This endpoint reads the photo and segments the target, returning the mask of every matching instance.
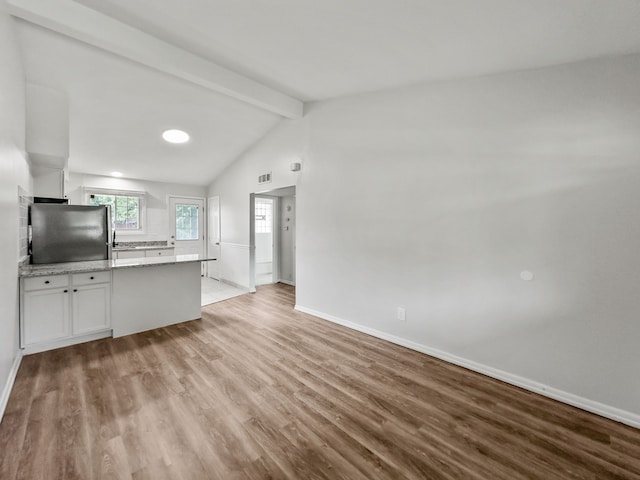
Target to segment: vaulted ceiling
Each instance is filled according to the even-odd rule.
[[[132,178],[205,185],[284,118],[299,117],[304,102],[404,86],[412,84],[550,66],[592,58],[640,52],[640,2],[632,0],[135,0],[7,0],[14,16],[22,47],[27,82],[52,88],[66,94],[69,104],[70,141],[69,170],[103,175],[117,169]],[[182,128],[191,134],[191,142],[179,146],[163,143],[159,134],[166,128]]]

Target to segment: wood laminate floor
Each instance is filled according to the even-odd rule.
[[[203,308],[203,319],[118,339],[108,339],[24,357],[0,430],[0,479],[121,479],[355,479],[640,479],[640,430],[633,429],[403,348],[294,311],[294,288],[279,285],[260,287],[257,294],[248,294]]]

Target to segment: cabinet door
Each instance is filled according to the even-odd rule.
[[[73,335],[85,334],[110,328],[110,284],[97,284],[93,285],[89,285],[73,287],[73,297],[72,301],[73,309]]]
[[[23,317],[23,346],[30,345],[41,342],[46,342],[69,337],[71,333],[69,309],[69,288],[56,288],[53,289],[28,291],[24,292]]]

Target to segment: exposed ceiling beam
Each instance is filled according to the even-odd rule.
[[[303,103],[299,100],[284,94],[191,53],[70,0],[7,0],[10,13],[14,16],[163,72],[289,118],[300,118],[303,113]]]

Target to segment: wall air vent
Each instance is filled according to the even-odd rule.
[[[258,184],[263,184],[272,182],[271,181],[271,172],[258,176]]]

